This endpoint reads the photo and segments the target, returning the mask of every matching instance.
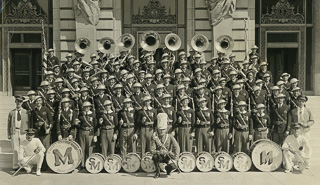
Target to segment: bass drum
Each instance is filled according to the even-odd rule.
[[[154,163],[152,159],[152,154],[149,152],[147,152],[142,158],[141,162],[141,166],[142,170],[148,173],[151,173],[156,171],[156,168]]]
[[[95,153],[91,154],[87,159],[86,162],[86,167],[87,171],[93,174],[95,174],[99,173],[103,170],[104,166],[104,163],[105,159],[103,155],[99,153]]]
[[[198,170],[202,172],[208,172],[212,170],[214,166],[214,159],[212,155],[210,153],[206,152],[201,152],[197,155],[196,160],[196,165]]]
[[[132,173],[137,172],[140,167],[140,163],[141,159],[139,155],[135,153],[130,153],[126,155],[122,161],[122,166],[123,170],[129,173]]]
[[[278,169],[281,165],[283,156],[281,147],[276,143],[270,140],[266,139],[262,139],[254,142],[250,148],[250,150],[252,162],[257,169],[261,171],[268,172],[274,171]]]
[[[178,164],[178,166],[182,172],[191,172],[195,169],[196,165],[196,160],[194,156],[191,152],[182,152],[179,157]]]
[[[46,160],[47,164],[51,170],[57,173],[63,174],[71,172],[79,166],[82,160],[82,151],[78,143],[64,139],[65,140],[56,141],[55,143],[51,144],[46,153]]]
[[[120,171],[121,167],[122,158],[118,155],[116,154],[113,154],[109,155],[106,159],[104,164],[104,168],[108,173],[113,174],[118,173]]]
[[[238,152],[232,155],[234,168],[238,171],[241,172],[245,172],[250,170],[252,165],[252,162],[250,157],[245,153],[241,152]]]
[[[214,154],[215,163],[214,161],[215,167],[216,169],[221,172],[226,172],[231,170],[233,166],[233,160],[232,158],[228,153],[224,152],[218,152]]]

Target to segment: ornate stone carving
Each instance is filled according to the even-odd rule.
[[[225,19],[230,18],[232,18],[235,11],[236,4],[236,0],[206,0],[205,3],[207,7],[209,15],[210,22],[213,27],[217,25],[222,21]]]
[[[147,5],[143,7],[143,11],[141,15],[140,10],[140,8],[139,7],[138,14],[139,15],[133,15],[133,24],[176,24],[176,15],[171,15],[171,10],[169,6],[169,13],[167,13],[166,8],[166,7],[161,5],[161,3],[157,0],[150,0],[148,4]]]
[[[289,0],[279,0],[276,4],[271,7],[271,13],[269,13],[269,9],[267,6],[267,12],[266,14],[262,14],[262,16],[261,20],[262,24],[280,24],[278,23],[287,24],[303,24],[305,19],[303,15],[298,12],[298,10],[297,10],[296,14],[294,10],[295,8],[287,1]]]
[[[33,5],[30,1],[31,0],[23,0],[19,2],[17,6],[13,3],[9,6],[7,14],[5,17],[5,23],[10,24],[40,24],[42,19],[46,24],[47,20],[47,15],[42,9],[40,6]]]
[[[89,23],[93,25],[97,25],[99,22],[100,13],[99,0],[76,0],[75,12],[77,16],[83,15]]]

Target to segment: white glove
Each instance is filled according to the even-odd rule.
[[[286,131],[285,134],[285,136],[288,136],[289,135],[289,131]]]
[[[173,136],[175,136],[175,131],[172,131],[171,134]]]
[[[71,135],[69,135],[68,138],[69,140],[73,140],[73,136]]]
[[[113,140],[114,142],[117,138],[117,134],[114,134],[113,136]]]
[[[133,136],[133,140],[137,140],[138,136],[139,135],[135,134]]]
[[[252,135],[249,135],[249,141],[251,141],[253,139]]]
[[[145,123],[147,118],[145,117],[142,118],[142,123]]]
[[[232,134],[230,132],[228,136],[229,138],[230,140],[232,138]]]
[[[209,136],[211,137],[214,136],[214,132],[209,132]]]
[[[97,142],[97,136],[94,136],[93,141],[96,142]]]
[[[181,123],[182,121],[182,117],[180,115],[178,118],[178,123]]]
[[[195,137],[195,133],[193,131],[190,135],[191,137]]]
[[[119,123],[121,126],[124,122],[122,118],[121,118],[119,122]]]
[[[103,118],[100,118],[99,121],[100,124],[104,123],[103,122]]]
[[[58,140],[62,140],[62,136],[60,134],[58,137]]]
[[[199,125],[200,124],[200,120],[198,118],[196,123]]]

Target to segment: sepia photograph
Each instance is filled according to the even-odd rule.
[[[0,0],[0,185],[178,185],[315,185],[320,183],[320,113],[320,65],[320,0]]]

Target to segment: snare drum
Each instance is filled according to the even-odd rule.
[[[82,151],[80,146],[75,141],[71,141],[64,139],[51,144],[46,153],[46,160],[48,165],[51,170],[57,173],[62,173],[60,174],[68,173],[72,171],[77,167],[79,166],[82,160]]]
[[[250,170],[251,166],[252,166],[252,162],[250,157],[245,153],[242,152],[238,152],[232,155],[234,168],[238,171],[241,172],[246,172],[246,171]]]
[[[206,152],[201,152],[197,155],[196,160],[196,165],[198,170],[202,172],[208,172],[212,170],[214,166],[214,159],[210,153]]]
[[[149,152],[147,152],[142,158],[141,162],[141,166],[142,170],[148,173],[151,173],[156,171],[156,168],[154,163],[152,159],[152,154]]]
[[[180,171],[187,172],[191,172],[195,169],[196,165],[196,160],[194,156],[191,152],[182,152],[179,157],[178,163],[178,167],[182,170]]]
[[[86,161],[86,165],[85,165],[88,172],[93,173],[91,174],[96,174],[101,172],[102,171],[104,167],[104,163],[105,159],[103,155],[99,153],[94,153],[92,154],[88,157]]]
[[[281,165],[282,163],[282,150],[280,146],[274,142],[270,140],[264,139],[263,139],[255,141],[250,148],[251,158],[252,158],[252,162],[254,165],[258,170],[268,172],[277,170]]]
[[[214,161],[215,167],[216,169],[221,172],[226,172],[231,170],[233,166],[233,162],[232,158],[228,153],[224,152],[218,152],[214,154],[215,163]]]
[[[126,155],[122,161],[122,166],[123,170],[129,173],[133,173],[137,171],[140,167],[140,163],[141,159],[139,155],[135,153],[130,153]]]
[[[122,159],[119,155],[115,154],[113,154],[109,155],[106,159],[104,164],[104,168],[108,173],[113,174],[114,174],[120,171],[121,167],[121,163]]]

